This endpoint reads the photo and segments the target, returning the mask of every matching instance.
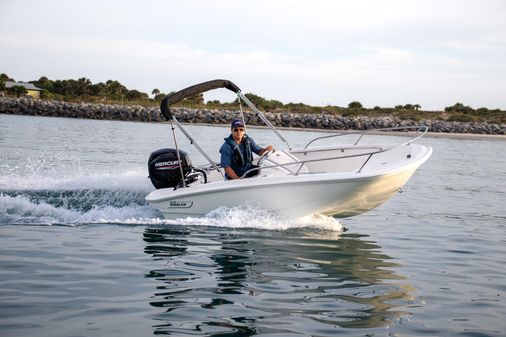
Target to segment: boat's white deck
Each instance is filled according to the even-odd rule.
[[[380,150],[389,146],[367,146],[323,147],[313,148],[309,150],[299,150],[290,152],[285,150],[279,150],[273,153],[263,162],[260,177],[275,177],[312,174],[327,173],[341,173],[345,174],[361,172],[365,174],[373,173],[379,171],[389,171],[394,170],[398,167],[407,165],[411,161],[415,161],[417,157],[424,156],[427,148],[417,144],[411,144],[394,148],[388,151],[376,153],[369,157],[368,153]],[[208,181],[223,181],[223,177],[218,171],[208,171]],[[289,164],[295,162],[297,164]]]

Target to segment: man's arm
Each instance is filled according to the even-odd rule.
[[[227,175],[230,179],[240,179],[240,178],[230,166],[226,167],[224,169]]]
[[[272,145],[269,145],[264,148],[262,148],[258,145],[256,143],[253,138],[250,137],[249,139],[250,139],[252,147],[252,151],[258,155],[261,156],[266,152],[269,151],[273,151],[274,149]]]

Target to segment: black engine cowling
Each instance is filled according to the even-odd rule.
[[[176,149],[161,149],[152,153],[149,158],[148,163],[149,178],[156,189],[174,187],[172,188],[177,188],[179,184],[181,184],[183,180],[181,174],[180,164]],[[179,149],[179,154],[182,164],[183,172],[184,176],[193,171],[189,155],[185,152]]]

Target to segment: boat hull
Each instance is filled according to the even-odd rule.
[[[394,195],[409,179],[420,165],[429,158],[432,151],[431,148],[416,160],[409,159],[401,165],[394,168],[388,167],[372,172],[361,172],[302,174],[296,176],[262,177],[230,181],[221,181],[176,189],[162,189],[154,191],[146,197],[147,202],[162,213],[164,217],[169,219],[204,216],[213,210],[222,207],[233,207],[249,203],[276,214],[289,218],[298,218],[317,213],[338,217],[347,217],[357,215],[368,211],[382,204]]]

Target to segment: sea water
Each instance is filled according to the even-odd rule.
[[[143,200],[153,188],[147,176],[147,158],[154,149],[174,147],[169,124],[160,124],[0,115],[0,336],[136,336],[159,335],[188,336],[506,336],[506,202],[506,145],[505,141],[425,138],[420,141],[434,148],[434,156],[419,169],[405,187],[387,203],[366,214],[344,219],[316,216],[296,221],[278,217],[250,204],[215,210],[205,217],[165,220]],[[229,131],[228,126],[188,126],[187,130],[213,159],[219,159],[218,149]],[[281,131],[292,147],[303,146],[311,139],[327,133],[296,131]],[[266,129],[247,129],[259,144],[285,145]],[[194,163],[205,163],[191,144],[178,134],[179,146],[189,152]],[[375,136],[370,141],[405,141],[405,137]]]

